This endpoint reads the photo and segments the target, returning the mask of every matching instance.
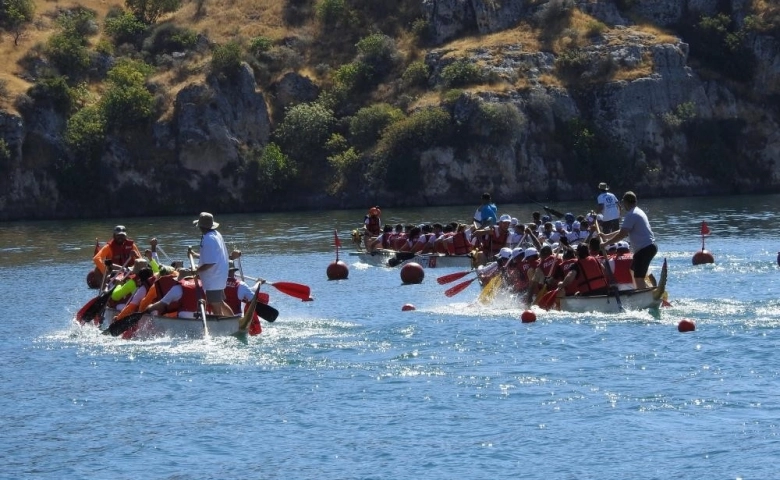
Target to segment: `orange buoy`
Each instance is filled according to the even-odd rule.
[[[681,332],[690,332],[695,331],[695,324],[692,320],[688,319],[682,319],[678,324],[678,331]]]
[[[410,304],[406,304],[402,306],[401,310],[404,311],[413,311],[416,309],[414,305]]]
[[[423,268],[419,263],[411,262],[406,264],[401,268],[400,275],[401,279],[404,284],[418,284],[422,282],[424,278],[424,272]]]
[[[521,315],[521,319],[522,323],[532,323],[536,321],[536,315],[533,311],[529,310],[525,310]]]
[[[329,280],[340,280],[347,279],[349,272],[348,266],[342,261],[337,260],[329,264],[327,268],[327,276]]]
[[[705,250],[700,250],[693,255],[692,261],[693,265],[710,264],[715,262],[713,255],[709,251]]]

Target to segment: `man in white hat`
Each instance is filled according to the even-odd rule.
[[[609,192],[609,187],[607,183],[602,182],[597,186],[601,193],[597,196],[597,204],[596,213],[603,215],[603,220],[600,219],[599,229],[604,233],[609,233],[620,230],[619,224],[621,213],[620,203],[615,195]]]
[[[199,218],[192,223],[200,229],[202,234],[199,253],[190,252],[199,258],[198,266],[196,272],[200,279],[206,294],[206,301],[211,308],[212,313],[219,316],[233,316],[233,311],[225,301],[225,295],[224,290],[226,286],[229,270],[229,255],[222,236],[217,230],[219,223],[215,222],[213,215],[207,212],[201,212]]]

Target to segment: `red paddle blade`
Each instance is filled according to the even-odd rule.
[[[99,297],[94,297],[84,304],[81,308],[76,314],[75,318],[79,320],[81,324],[84,324],[86,319],[84,318],[87,310],[94,305],[98,298]]]
[[[464,277],[473,271],[470,270],[469,271],[459,272],[448,274],[437,278],[437,283],[441,285],[447,284],[455,281]]]
[[[555,304],[555,303],[559,289],[557,288],[545,294],[538,302],[539,307],[545,310],[550,310]]]
[[[308,301],[311,297],[311,291],[309,286],[291,282],[274,282],[269,284],[281,292],[304,301]]]
[[[456,295],[464,290],[473,282],[477,279],[476,277],[474,278],[458,284],[448,289],[444,292],[445,296],[450,297]]]

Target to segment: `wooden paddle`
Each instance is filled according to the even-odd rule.
[[[624,312],[624,310],[620,296],[620,292],[617,286],[609,261],[605,247],[603,242],[600,242],[600,248],[601,252],[604,257],[604,262],[607,279],[609,283],[609,287],[613,292],[615,297],[619,312]],[[594,224],[598,235],[601,235],[598,219],[594,219]]]
[[[460,279],[464,277],[470,273],[474,272],[474,270],[467,270],[469,271],[458,272],[445,275],[437,278],[437,284],[444,285],[453,282]]]
[[[495,274],[490,280],[483,288],[479,296],[478,300],[482,303],[487,303],[493,301],[498,291],[503,285],[503,277],[500,272]]]
[[[416,254],[412,252],[396,252],[395,256],[388,258],[387,265],[391,267],[395,267],[405,261],[410,260],[414,258]]]
[[[205,300],[203,299],[203,295],[201,291],[201,285],[199,285],[199,277],[197,273],[197,267],[194,261],[194,257],[192,251],[188,250],[188,255],[191,265],[192,270],[195,272],[195,285],[198,301],[199,309],[201,316],[204,328],[204,337],[208,339],[209,335],[207,320],[205,305]]]

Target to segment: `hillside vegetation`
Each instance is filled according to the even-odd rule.
[[[430,15],[419,0],[380,1],[366,0],[173,0],[81,1],[3,0],[1,16],[0,110],[58,128],[53,144],[44,149],[0,137],[0,159],[6,171],[35,169],[54,182],[62,204],[87,206],[96,193],[110,194],[117,189],[100,190],[110,172],[155,170],[159,173],[176,174],[188,185],[175,193],[179,195],[213,182],[215,201],[226,210],[277,208],[270,197],[289,199],[302,194],[358,203],[380,191],[400,196],[426,188],[420,155],[435,148],[453,148],[456,153],[479,147],[513,149],[531,120],[529,113],[499,99],[510,99],[539,88],[573,91],[574,98],[595,86],[652,77],[658,68],[648,46],[679,43],[681,37],[691,45],[691,64],[703,75],[750,95],[749,84],[756,67],[749,40],[754,35],[777,35],[780,28],[780,6],[767,0],[752,0],[747,17],[728,10],[663,27],[651,24],[634,12],[636,0],[610,1],[633,22],[630,27],[613,27],[586,13],[574,0],[525,0],[529,13],[509,28],[488,33],[467,32],[436,45]],[[248,65],[268,108],[270,135],[260,142],[240,140],[237,158],[214,159],[217,165],[183,168],[181,155],[161,147],[160,124],[178,126],[176,97],[184,89],[203,84],[202,102],[208,103],[218,88],[241,85],[244,65]],[[564,171],[571,162],[593,166],[584,181],[601,178],[598,165],[626,152],[595,125],[595,117],[560,124],[548,138],[550,155],[559,156]],[[519,50],[530,55],[552,55],[552,67],[531,73],[504,65]],[[594,52],[640,42],[645,50],[629,63],[602,56],[594,62]],[[695,108],[682,102],[667,120],[694,131]],[[699,173],[717,182],[726,181],[735,171],[702,159]],[[309,90],[293,89],[292,97],[279,94],[280,82],[292,78]],[[737,148],[728,143],[703,156],[717,159]],[[240,199],[219,192],[231,188],[240,193]],[[164,192],[160,185],[147,185],[148,192]],[[638,172],[660,168],[638,163]],[[470,112],[466,121],[458,117],[465,107]],[[93,214],[107,213],[91,204]],[[184,206],[169,204],[171,213]]]

